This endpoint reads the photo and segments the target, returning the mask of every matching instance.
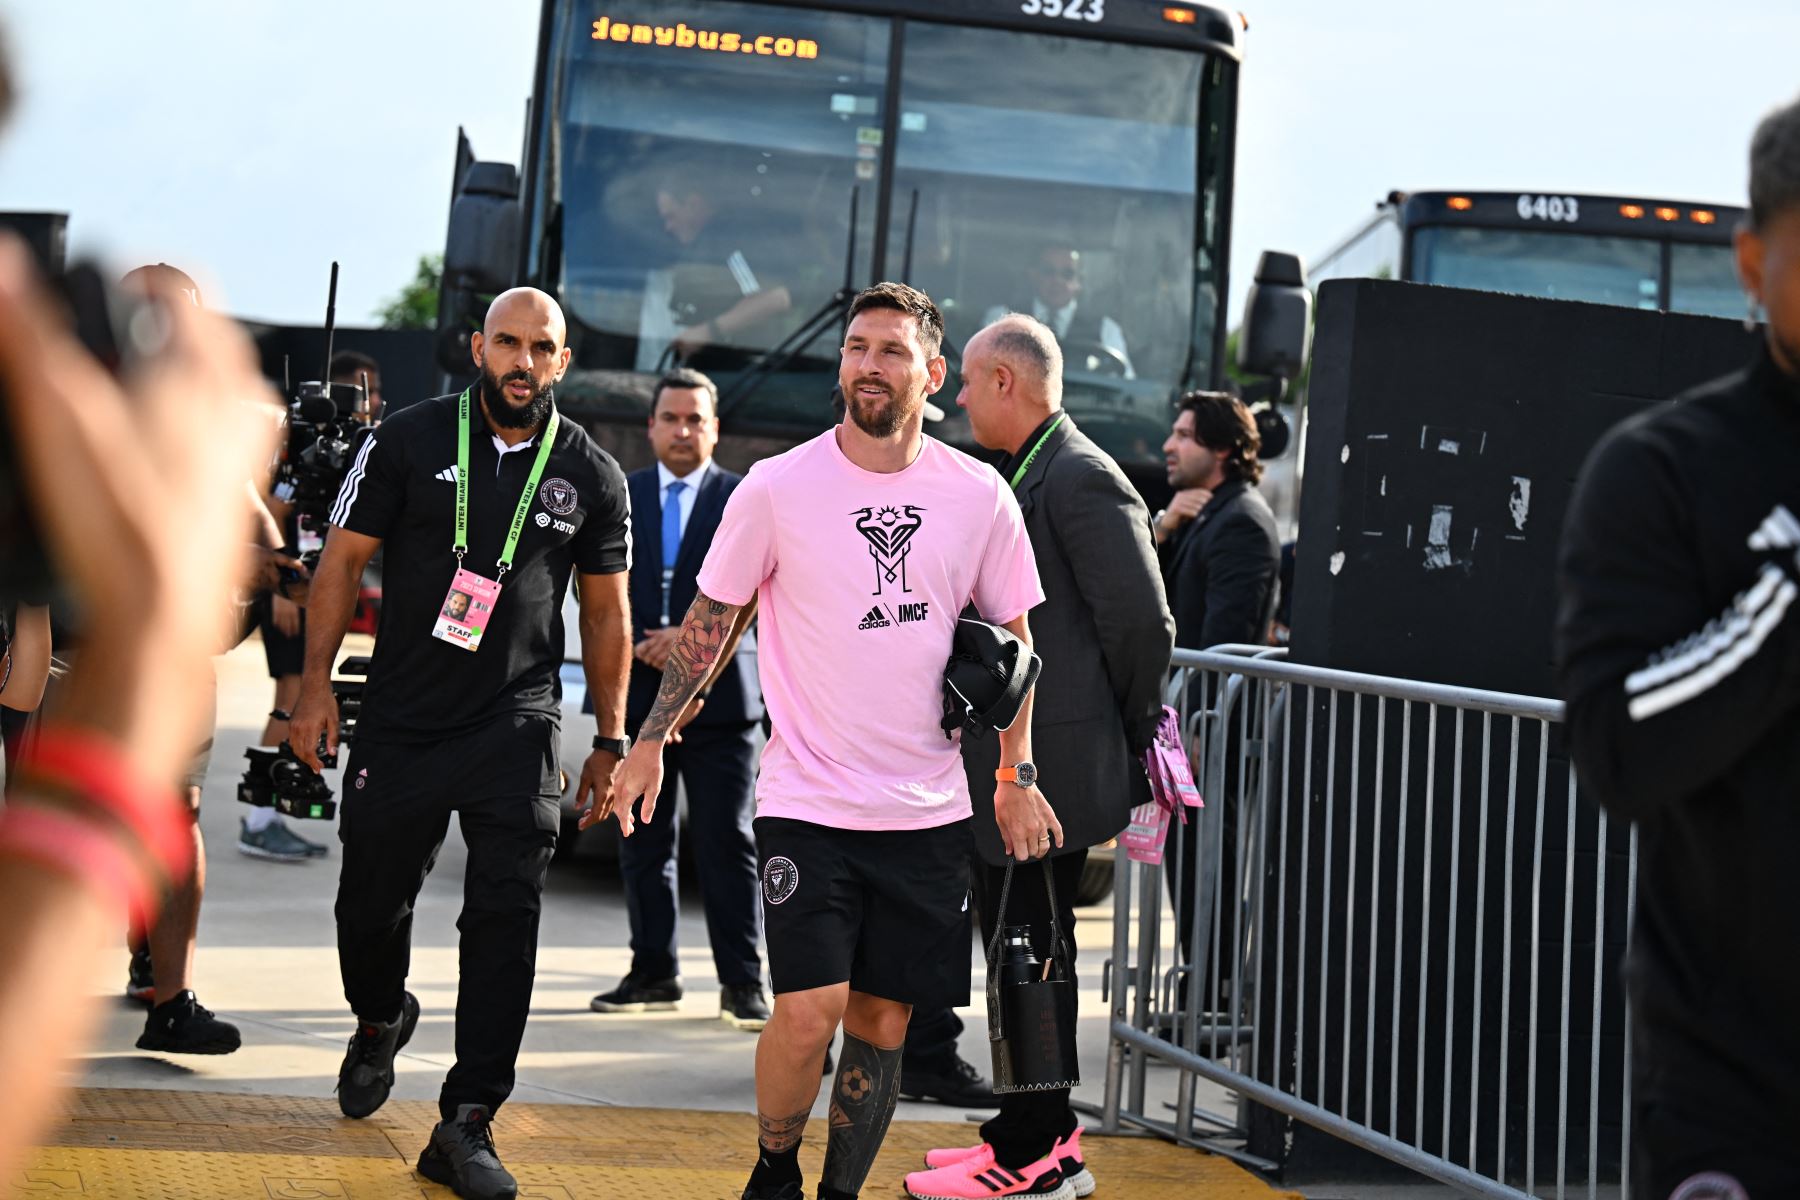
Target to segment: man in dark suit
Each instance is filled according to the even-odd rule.
[[[1177,491],[1168,508],[1158,513],[1154,522],[1169,600],[1176,619],[1176,644],[1184,648],[1201,649],[1224,643],[1265,643],[1277,601],[1280,546],[1274,515],[1257,487],[1264,469],[1258,459],[1260,439],[1253,416],[1239,399],[1225,393],[1196,391],[1183,397],[1170,435],[1163,445],[1168,481]]]
[[[1197,391],[1184,395],[1164,450],[1168,481],[1177,491],[1168,508],[1157,514],[1155,525],[1170,605],[1176,620],[1176,645],[1191,650],[1229,643],[1266,644],[1279,595],[1280,544],[1273,514],[1257,487],[1263,468],[1258,458],[1261,444],[1254,417],[1240,400],[1226,393]],[[1181,955],[1190,948],[1198,822],[1188,821],[1171,832],[1183,846],[1179,879],[1172,847],[1164,860],[1176,906]],[[1235,755],[1230,755],[1220,818],[1223,847],[1236,846]],[[1221,896],[1236,897],[1235,853],[1227,849],[1221,862]],[[1223,993],[1231,974],[1231,955],[1219,964],[1219,987]],[[1192,703],[1200,703],[1198,690],[1189,690]]]
[[[1005,914],[1006,925],[1032,925],[1039,957],[1050,957],[1050,915],[1041,871],[1054,873],[1059,922],[1073,952],[1073,902],[1089,848],[1110,840],[1125,828],[1132,806],[1150,797],[1138,757],[1154,738],[1174,635],[1145,506],[1117,466],[1062,411],[1062,355],[1053,331],[1032,317],[1012,313],[979,332],[964,349],[958,404],[967,410],[974,440],[1007,456],[999,468],[1017,496],[1046,598],[1032,613],[1033,643],[1044,664],[1033,695],[1032,741],[1038,760],[1032,767],[1064,831],[1063,846],[1043,862],[1017,866]],[[982,1125],[983,1144],[960,1163],[938,1170],[978,1173],[997,1167],[1034,1176],[1028,1167],[1053,1154],[1077,1191],[1091,1190],[1067,1089],[1003,1095],[998,1116]],[[1000,763],[997,739],[964,736],[961,750],[975,806],[976,880],[985,943],[993,937],[1006,857],[989,798],[997,780],[1026,776],[1025,764]],[[914,1194],[965,1194],[933,1171],[907,1178]]]
[[[738,1028],[759,1031],[769,1016],[758,951],[760,887],[753,833],[755,730],[764,712],[754,670],[733,652],[735,639],[665,755],[666,768],[685,785],[690,835],[721,992],[721,1018]],[[633,736],[652,707],[679,625],[696,594],[696,578],[730,495],[743,478],[711,461],[718,438],[717,389],[706,375],[683,368],[658,380],[648,431],[658,464],[628,475],[634,544],[630,580],[634,657],[627,701],[627,732]],[[630,971],[616,988],[593,998],[591,1009],[601,1012],[671,1011],[682,996],[677,953],[679,815],[670,802],[619,845],[634,954]],[[750,618],[745,614],[733,635],[741,638]]]

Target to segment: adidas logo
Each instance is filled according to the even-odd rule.
[[[1749,539],[1750,549],[1758,551],[1770,551],[1800,547],[1800,520],[1783,505],[1777,505]]]
[[[457,480],[457,469],[454,465],[438,472],[435,476],[436,479],[454,484]]]
[[[858,627],[861,630],[890,627],[891,623],[885,616],[880,607],[876,606],[869,611],[862,620]]]

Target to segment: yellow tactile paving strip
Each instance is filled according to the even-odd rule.
[[[88,1089],[73,1094],[66,1113],[22,1172],[6,1182],[8,1197],[76,1196],[125,1200],[442,1200],[453,1193],[417,1176],[411,1167],[437,1115],[430,1103],[393,1101],[366,1122],[342,1119],[333,1100],[145,1090]],[[508,1105],[495,1125],[502,1158],[521,1181],[521,1200],[662,1199],[737,1200],[746,1175],[756,1125],[748,1114],[585,1106]],[[1088,1136],[1083,1150],[1100,1184],[1095,1200],[1159,1200],[1202,1196],[1215,1200],[1283,1195],[1227,1160],[1147,1139]],[[871,1200],[903,1197],[900,1178],[918,1165],[927,1147],[975,1141],[970,1124],[896,1122],[863,1194]],[[821,1153],[810,1136],[801,1161],[809,1180],[817,1178]]]

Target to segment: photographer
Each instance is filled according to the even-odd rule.
[[[455,812],[467,847],[455,1061],[439,1096],[442,1119],[420,1159],[419,1171],[467,1196],[512,1196],[516,1187],[495,1153],[490,1121],[511,1092],[533,984],[542,888],[559,826],[558,691],[564,639],[560,608],[572,571],[577,577],[584,664],[601,734],[581,773],[580,792],[605,794],[624,749],[624,702],[631,651],[625,577],[629,559],[628,505],[623,474],[580,427],[557,414],[552,390],[570,364],[562,311],[548,295],[525,287],[498,296],[472,346],[479,382],[464,392],[407,407],[364,440],[341,490],[311,589],[305,674],[289,733],[295,754],[316,770],[321,739],[335,752],[339,717],[329,681],[365,565],[379,545],[388,559],[380,629],[363,696],[340,825],[343,854],[336,914],[344,991],[358,1022],[339,1075],[338,1100],[345,1115],[366,1118],[384,1103],[394,1081],[394,1057],[412,1034],[421,1010],[406,984],[413,905]]]
[[[157,358],[117,383],[75,341],[34,278],[23,246],[0,239],[0,370],[11,449],[54,562],[85,614],[84,654],[52,701],[32,755],[11,774],[12,794],[0,823],[0,892],[8,902],[0,931],[0,1090],[18,1110],[0,1134],[0,1177],[10,1177],[21,1151],[41,1130],[63,1062],[86,1038],[94,1016],[89,981],[116,939],[122,899],[152,905],[162,887],[184,875],[192,854],[187,815],[171,788],[206,729],[210,658],[227,623],[221,606],[195,603],[195,596],[226,595],[247,567],[238,493],[271,449],[270,426],[255,409],[273,400],[239,331],[153,284],[150,291],[169,316],[169,345]]]

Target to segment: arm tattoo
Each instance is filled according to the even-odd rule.
[[[784,1153],[798,1145],[802,1139],[802,1135],[810,1114],[810,1107],[783,1118],[773,1118],[758,1111],[759,1143],[769,1151],[775,1153]]]
[[[731,631],[736,608],[699,593],[690,607],[680,634],[663,669],[663,679],[656,701],[640,730],[639,739],[654,740],[666,738],[683,711],[707,680]]]

